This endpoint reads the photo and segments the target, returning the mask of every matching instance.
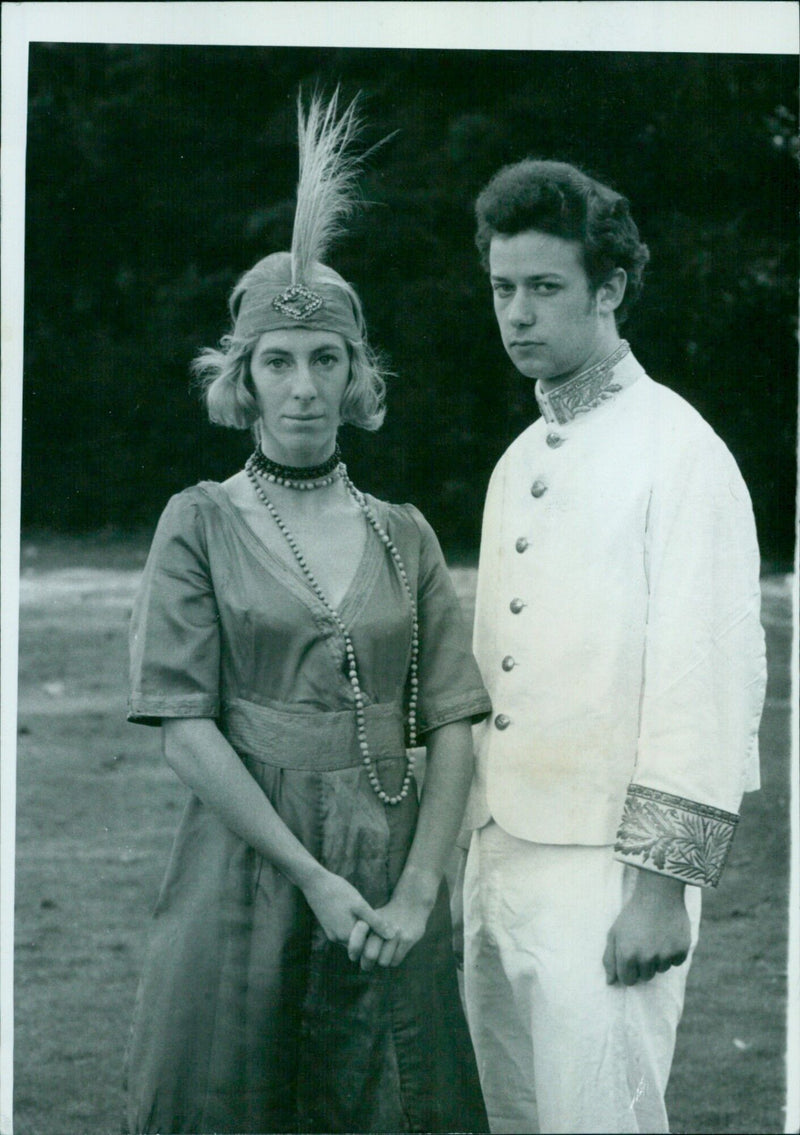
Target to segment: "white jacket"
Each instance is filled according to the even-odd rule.
[[[467,827],[480,827],[491,817],[510,834],[539,843],[616,845],[617,858],[702,885],[717,884],[732,836],[743,791],[758,787],[758,730],[766,679],[764,637],[760,623],[759,556],[749,495],[730,452],[697,412],[675,393],[651,380],[624,344],[612,358],[548,394],[536,389],[543,416],[519,436],[498,463],[490,482],[485,508],[478,583],[474,649],[495,708],[476,733],[477,769],[467,813]]]

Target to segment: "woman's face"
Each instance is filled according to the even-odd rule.
[[[264,332],[258,341],[251,356],[250,369],[261,425],[261,445],[267,455],[281,464],[306,465],[321,463],[332,453],[340,420],[340,407],[350,374],[350,360],[346,340],[339,333],[299,328]]]

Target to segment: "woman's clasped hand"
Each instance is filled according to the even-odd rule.
[[[427,895],[420,894],[421,887],[413,893],[405,875],[399,883],[390,901],[376,913],[376,923],[362,916],[356,920],[347,942],[348,955],[351,961],[359,963],[362,970],[368,971],[377,966],[398,966],[412,948],[424,935],[428,918],[435,902],[438,889],[435,876],[431,876],[431,884]]]
[[[306,900],[329,941],[347,946],[348,952],[353,960],[358,960],[360,953],[350,953],[356,930],[360,925],[383,940],[392,940],[396,932],[386,917],[372,908],[355,888],[347,880],[320,866],[310,881],[303,889]]]

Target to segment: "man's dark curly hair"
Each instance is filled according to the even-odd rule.
[[[592,291],[596,291],[616,268],[623,268],[628,276],[625,295],[616,313],[617,321],[622,323],[641,293],[643,272],[649,259],[649,249],[640,239],[637,227],[630,214],[629,202],[621,195],[570,164],[545,160],[527,159],[500,169],[478,196],[475,207],[478,225],[476,239],[482,265],[488,272],[490,242],[495,235],[512,236],[524,231],[535,230],[580,243],[582,248],[583,262]]]

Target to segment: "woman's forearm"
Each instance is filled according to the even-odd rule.
[[[391,933],[382,936],[378,933],[371,933],[363,921],[356,924],[348,942],[348,955],[366,971],[376,966],[398,966],[424,934],[428,919],[437,897],[445,867],[453,849],[462,819],[474,764],[470,725],[467,721],[461,721],[443,726],[428,735],[428,760],[416,831],[406,863],[389,902],[379,913],[384,915]]]
[[[395,892],[407,893],[433,905],[446,866],[452,853],[463,816],[474,766],[474,758],[470,725],[468,721],[459,721],[442,726],[428,734],[426,772],[416,831],[407,861]]]
[[[220,819],[225,825],[266,859],[301,891],[328,939],[347,944],[356,922],[364,922],[378,935],[388,935],[387,924],[349,882],[323,867],[294,835],[277,813],[266,796],[211,719],[170,719],[162,727],[165,758],[177,774]]]
[[[211,719],[166,719],[161,727],[165,759],[184,783],[210,808],[215,812],[226,826],[268,860],[294,884],[304,890],[323,868],[291,832],[235,752]]]

